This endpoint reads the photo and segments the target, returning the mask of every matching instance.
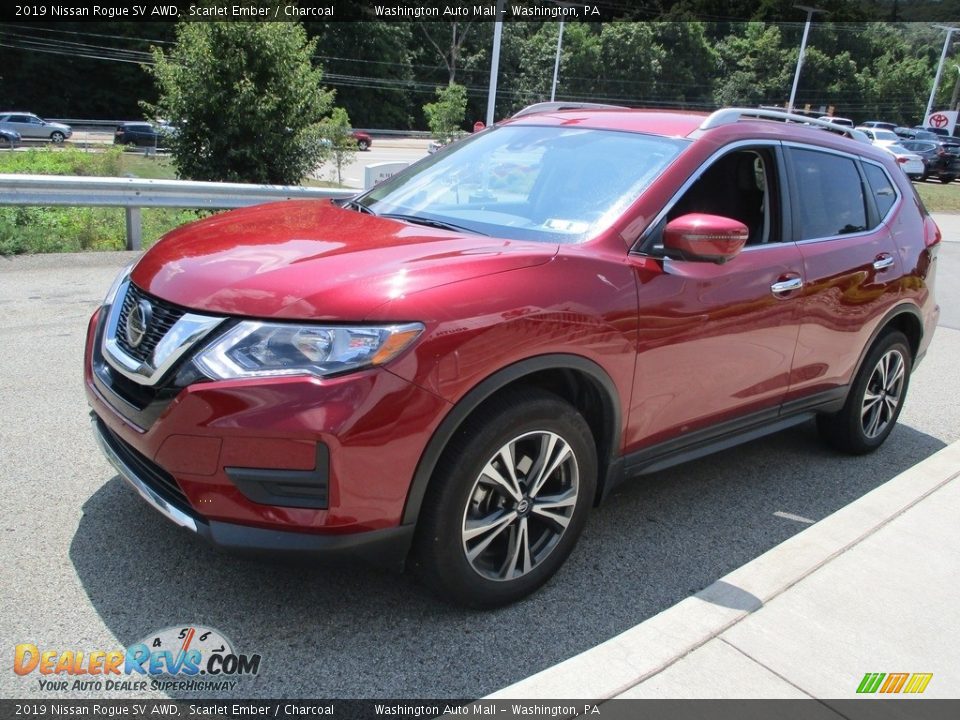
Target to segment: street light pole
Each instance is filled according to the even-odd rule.
[[[790,96],[787,108],[787,112],[792,112],[801,71],[804,60],[805,51],[813,14],[818,13],[824,13],[825,11],[807,6],[799,5],[795,5],[794,8],[807,12],[807,16],[799,52],[796,69]]]
[[[502,28],[503,8],[504,0],[498,0],[496,7],[497,18],[495,22],[495,27],[491,60],[491,64],[486,117],[486,126],[490,128],[494,123],[495,105],[495,100],[497,85]]]
[[[932,112],[936,94],[951,40],[952,35],[958,28],[946,26],[935,26],[941,29],[946,29],[947,33],[937,70],[922,123],[925,127],[927,119]]]
[[[561,52],[564,24],[564,20],[560,19],[559,30],[554,69],[550,101],[555,101],[555,97],[558,78],[558,74],[561,56]]]

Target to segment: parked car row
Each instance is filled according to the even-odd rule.
[[[947,184],[960,177],[960,140],[934,132],[935,129],[905,128],[878,121],[870,121],[856,128],[869,138],[871,143],[892,153],[903,171],[913,180],[924,180],[932,176]]]
[[[21,139],[42,140],[48,140],[55,144],[60,144],[72,136],[72,129],[67,125],[60,123],[47,121],[31,113],[16,111],[0,111],[0,130],[18,134]]]
[[[939,139],[941,140],[903,140],[900,144],[907,150],[920,156],[924,164],[924,172],[921,180],[932,176],[936,177],[943,183],[948,184],[960,176],[960,140],[955,141]]]

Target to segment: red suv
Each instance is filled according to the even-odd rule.
[[[858,140],[854,130],[770,111],[724,109],[710,115],[592,108],[529,113],[469,137],[348,201],[281,202],[229,212],[174,230],[119,277],[89,324],[84,378],[98,440],[119,473],[167,518],[225,548],[361,556],[398,567],[409,564],[442,596],[472,606],[494,606],[519,599],[547,581],[570,553],[592,508],[621,480],[649,473],[815,418],[826,441],[846,452],[867,453],[885,441],[902,409],[911,371],[925,354],[939,314],[932,290],[939,231],[891,155]]]

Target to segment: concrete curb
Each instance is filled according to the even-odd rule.
[[[609,699],[617,696],[660,672],[747,617],[821,567],[833,560],[960,475],[960,440],[943,449],[850,504],[794,536],[687,599],[598,646],[488,696],[489,699]]]

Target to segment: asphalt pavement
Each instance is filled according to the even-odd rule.
[[[545,589],[520,604],[492,612],[465,611],[441,604],[409,578],[363,568],[268,564],[221,555],[152,512],[115,474],[93,444],[81,384],[82,353],[86,321],[129,253],[0,258],[0,412],[5,421],[0,429],[0,540],[2,544],[0,636],[7,648],[23,641],[60,649],[120,649],[159,629],[187,623],[218,628],[243,652],[262,654],[261,674],[221,694],[225,697],[348,697],[473,698],[487,695],[587,651],[676,605],[891,480],[960,437],[960,375],[955,371],[960,345],[955,313],[944,305],[943,320],[927,356],[914,375],[904,411],[889,441],[873,455],[859,458],[840,456],[821,444],[810,424],[627,484],[592,516],[577,549]],[[41,690],[36,679],[1,672],[0,698],[84,696]],[[943,243],[938,288],[957,287],[960,267],[955,244]],[[131,697],[125,691],[98,692],[99,696]]]

